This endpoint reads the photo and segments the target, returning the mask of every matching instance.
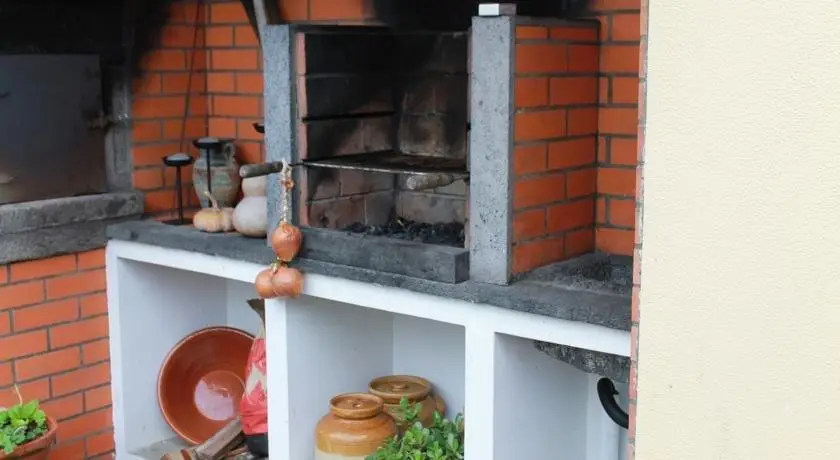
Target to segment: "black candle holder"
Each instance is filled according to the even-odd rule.
[[[175,168],[175,187],[177,195],[177,200],[178,218],[169,220],[163,221],[164,224],[173,225],[185,225],[190,223],[184,216],[183,192],[182,187],[182,168],[193,163],[194,159],[190,156],[184,153],[179,152],[162,158],[164,165]]]

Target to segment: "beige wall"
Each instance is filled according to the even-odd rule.
[[[840,459],[840,4],[837,0],[781,1],[742,0],[729,2],[650,0],[646,155],[645,159],[640,346],[636,460],[795,460]]]

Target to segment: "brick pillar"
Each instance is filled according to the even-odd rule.
[[[505,285],[514,277],[539,267],[592,251],[594,247],[596,172],[596,145],[598,126],[599,23],[595,21],[560,21],[548,19],[498,17],[474,19],[472,31],[472,69],[470,159],[471,169],[471,212],[480,218],[471,221],[471,278],[478,281]]]

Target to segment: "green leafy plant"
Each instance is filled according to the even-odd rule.
[[[407,399],[403,398],[400,403],[400,409],[406,424],[411,426],[404,433],[388,440],[373,454],[368,456],[366,460],[459,460],[464,458],[464,430],[463,415],[459,413],[453,421],[445,418],[435,410],[432,426],[427,428],[418,421],[420,406],[416,404],[410,404]]]
[[[16,448],[40,437],[47,431],[46,415],[40,408],[38,399],[24,404],[19,389],[15,385],[15,391],[19,401],[17,405],[4,409],[0,407],[0,446],[6,454],[13,452]]]

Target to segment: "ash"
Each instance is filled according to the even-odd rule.
[[[464,225],[456,222],[430,224],[397,217],[382,225],[369,225],[361,223],[356,223],[346,226],[341,230],[353,233],[385,237],[430,244],[464,247],[465,239]]]

